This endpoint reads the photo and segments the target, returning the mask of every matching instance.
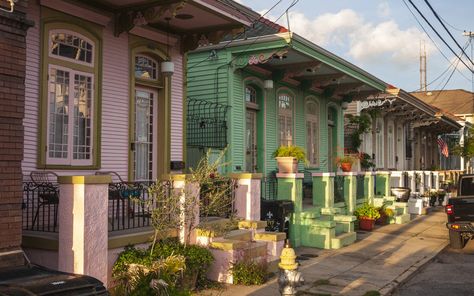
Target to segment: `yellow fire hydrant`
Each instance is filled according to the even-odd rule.
[[[304,280],[301,274],[298,270],[298,264],[296,261],[296,255],[293,247],[292,249],[287,239],[284,249],[282,251],[280,258],[281,260],[279,264],[280,274],[278,280],[280,294],[285,296],[296,295],[297,291],[296,288],[304,284]]]

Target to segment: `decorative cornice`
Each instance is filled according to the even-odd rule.
[[[10,13],[2,11],[0,11],[0,25],[10,27],[14,29],[14,34],[25,36],[28,28],[34,26],[34,22],[26,19],[25,15],[22,13],[15,13],[17,12]]]

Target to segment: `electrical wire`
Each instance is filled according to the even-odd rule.
[[[271,11],[283,1],[284,0],[278,0],[273,6],[262,15],[260,17],[253,21],[251,25],[250,26],[252,27],[262,19]],[[220,48],[214,50],[218,51],[222,50],[226,48],[232,44],[235,40],[237,40],[245,34],[245,29],[244,32],[242,32],[233,37],[233,38]],[[208,57],[189,67],[188,70],[188,71],[206,61],[209,60],[210,56],[208,56]]]
[[[439,15],[440,17],[444,22],[446,24],[453,29],[460,32],[464,32],[465,31],[454,26],[449,23],[442,17],[440,16],[442,15]]]
[[[465,55],[471,64],[472,65],[474,65],[474,63],[466,53],[465,51],[457,41],[448,29],[444,23],[441,19],[438,14],[431,5],[428,0],[424,0],[424,1],[430,9],[437,19],[441,24],[446,31],[461,51],[461,58],[463,54]]]
[[[450,50],[468,69],[471,73],[474,72],[474,70],[473,70],[464,62],[444,39],[439,33],[427,19],[423,14],[413,2],[412,0],[408,0],[410,3],[430,27],[443,42]]]
[[[449,59],[440,48],[438,45],[430,35],[425,28],[418,18],[407,4],[406,0],[402,0],[404,4],[407,8],[415,20],[425,33],[442,56],[451,64],[455,63]],[[456,68],[456,69],[460,75],[468,81],[471,82],[471,79],[465,76],[460,70]]]

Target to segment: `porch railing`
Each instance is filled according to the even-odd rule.
[[[364,183],[365,179],[365,175],[357,175],[356,178],[356,199],[361,200],[359,199],[364,199],[365,195],[365,185]]]
[[[58,216],[59,194],[59,189],[56,184],[48,183],[43,183],[23,182],[22,221],[22,229],[25,230],[47,232],[58,232]]]
[[[334,178],[334,203],[338,203],[343,202],[345,201],[344,194],[344,188],[345,176],[337,175]]]
[[[270,175],[261,179],[261,199],[264,200],[276,200],[277,198],[277,192],[278,184],[276,176],[277,175],[271,174]]]

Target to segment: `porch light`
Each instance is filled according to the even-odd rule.
[[[165,61],[161,63],[161,71],[164,76],[172,76],[174,72],[174,63],[171,61]]]
[[[350,102],[344,101],[341,103],[341,106],[342,110],[347,110],[349,103]]]
[[[264,83],[264,88],[267,89],[273,89],[274,85],[273,80],[265,80]]]

